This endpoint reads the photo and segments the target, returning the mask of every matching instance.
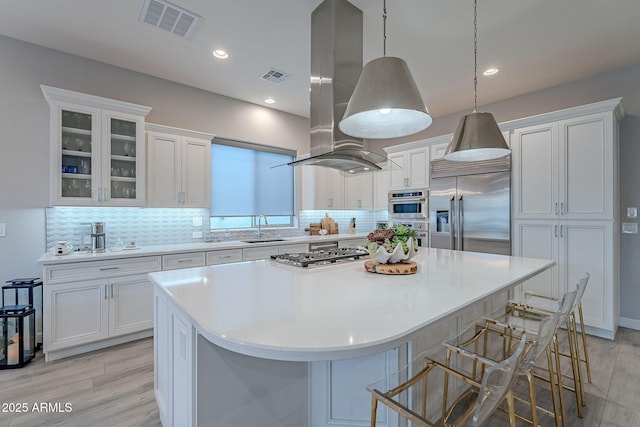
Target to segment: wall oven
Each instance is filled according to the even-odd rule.
[[[428,203],[429,195],[427,189],[419,189],[415,190],[397,190],[388,192],[388,209],[389,219],[395,223],[399,223],[405,220],[417,220],[428,221],[429,210]]]

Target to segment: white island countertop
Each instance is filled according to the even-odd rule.
[[[301,268],[264,260],[152,273],[148,277],[169,296],[204,338],[216,345],[241,354],[268,359],[295,361],[318,361],[361,357],[395,348],[417,336],[435,322],[464,309],[470,305],[514,286],[554,265],[554,261],[496,255],[423,248],[413,260],[418,263],[418,274],[395,276],[368,273],[364,269],[363,260],[316,267]]]

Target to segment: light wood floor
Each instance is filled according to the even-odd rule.
[[[0,420],[0,427],[29,426],[160,426],[158,412],[153,395],[153,342],[150,338],[76,357],[45,363],[41,354],[27,366],[21,369],[0,371]],[[576,418],[575,399],[567,393],[569,409],[568,426],[599,427],[627,427],[640,426],[640,332],[621,328],[614,342],[589,336],[589,350],[592,361],[593,383],[586,386],[586,405],[583,419]],[[71,404],[71,412],[33,412],[33,405],[41,403],[58,404],[63,410],[66,403]],[[28,413],[7,413],[7,404],[27,403]],[[500,415],[488,425],[495,427],[509,425]],[[554,425],[550,419],[544,419],[544,425]],[[540,391],[539,399],[544,402],[544,397]]]

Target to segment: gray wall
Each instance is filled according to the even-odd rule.
[[[0,238],[0,280],[29,275],[42,275],[34,261],[45,251],[44,228],[44,208],[49,202],[49,150],[48,107],[38,86],[44,84],[154,107],[146,121],[207,132],[224,137],[295,149],[302,153],[308,152],[308,123],[306,119],[141,74],[0,36],[0,222],[7,222],[7,237]],[[640,136],[640,63],[621,69],[484,106],[480,110],[491,111],[500,122],[622,96],[626,117],[621,124],[620,158],[621,212],[626,212],[626,206],[640,206],[640,193],[633,185],[640,181],[640,149],[638,145]],[[636,261],[640,252],[639,235],[621,235],[620,316],[636,321],[640,328],[640,264]],[[463,112],[442,117],[436,117],[432,126],[420,134],[407,139],[372,141],[372,148],[379,151],[385,146],[451,133]],[[482,103],[482,85],[480,81],[478,98]]]

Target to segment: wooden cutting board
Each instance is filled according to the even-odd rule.
[[[417,263],[413,261],[391,264],[383,264],[377,263],[373,260],[366,260],[364,263],[364,267],[366,271],[379,274],[398,275],[415,274],[417,271]]]

